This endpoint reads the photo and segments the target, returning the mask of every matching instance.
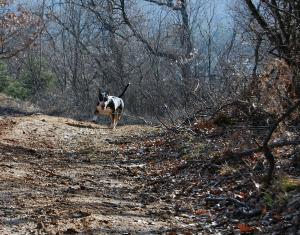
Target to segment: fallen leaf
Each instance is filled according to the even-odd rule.
[[[199,209],[193,212],[195,215],[208,215],[209,213],[209,211],[204,209]]]
[[[255,231],[257,229],[246,224],[239,224],[238,227],[240,231],[240,233],[251,233]]]
[[[273,219],[275,219],[277,221],[281,221],[282,220],[282,216],[279,214],[275,214],[273,215]]]

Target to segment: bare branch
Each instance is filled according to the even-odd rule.
[[[270,130],[263,143],[263,146],[267,146],[272,136],[273,132],[277,129],[278,125],[288,117],[290,116],[290,114],[294,112],[298,107],[299,105],[300,107],[300,100],[298,101],[291,107],[280,117],[277,120],[271,127]]]
[[[284,140],[272,143],[267,146],[271,149],[287,146],[293,146],[300,145],[300,139],[295,139],[297,140],[289,140],[291,141]],[[261,146],[259,147],[245,150],[241,152],[231,152],[227,153],[227,155],[231,155],[237,157],[244,157],[249,156],[255,153],[263,152],[263,147]]]
[[[144,0],[144,1],[156,4],[160,6],[164,6],[169,7],[173,10],[181,10],[181,7],[178,5],[174,5],[172,1],[162,2],[163,1],[153,0]]]
[[[129,28],[137,39],[144,44],[149,51],[154,55],[161,57],[167,58],[173,61],[175,61],[179,59],[182,55],[176,54],[174,53],[162,52],[154,48],[151,44],[151,43],[146,40],[135,28],[130,21],[126,13],[125,9],[125,5],[124,0],[121,0],[121,6],[122,16],[125,23]]]
[[[253,3],[252,0],[244,0],[248,7],[251,13],[258,23],[267,34],[268,37],[272,43],[275,43],[281,40],[278,38],[278,34],[274,34],[274,32],[270,29],[268,24],[265,20],[261,15],[258,10]]]

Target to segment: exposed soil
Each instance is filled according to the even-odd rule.
[[[62,118],[52,117],[41,115],[33,115],[24,117],[4,118],[0,119],[0,157],[1,161],[0,192],[1,209],[0,213],[0,234],[98,234],[147,233],[152,234],[159,233],[178,227],[183,227],[182,218],[168,217],[162,217],[151,212],[151,206],[144,205],[138,193],[139,183],[122,173],[132,169],[144,167],[142,163],[133,161],[118,153],[121,142],[126,142],[126,138],[139,138],[152,132],[158,132],[155,128],[144,126],[122,126],[113,131],[104,126]],[[165,203],[157,201],[153,207],[157,210],[163,210]]]
[[[272,187],[264,188],[263,179],[268,167],[261,153],[243,158],[235,158],[226,149],[247,148],[251,132],[238,129],[209,126],[206,124],[199,127],[197,136],[184,131],[179,133],[167,132],[155,127],[134,125],[119,126],[114,131],[104,126],[87,122],[43,115],[29,115],[20,117],[0,117],[0,204],[0,234],[175,234],[284,234],[299,235],[300,201],[300,171],[299,152],[289,147],[274,150],[277,165]]]

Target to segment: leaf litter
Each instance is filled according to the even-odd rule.
[[[0,212],[0,234],[7,234],[272,234],[297,234],[299,227],[299,188],[297,188],[298,170],[289,168],[289,149],[284,150],[287,156],[279,159],[277,178],[284,174],[286,180],[270,189],[265,189],[261,184],[266,167],[262,157],[258,154],[245,158],[237,159],[224,154],[234,146],[245,145],[241,139],[235,137],[243,135],[237,130],[230,131],[223,129],[216,135],[213,126],[195,136],[188,132],[174,133],[148,126],[120,126],[114,132],[104,126],[82,121],[43,115],[32,115],[21,117],[7,117],[0,120],[0,137],[1,179],[0,200],[2,206]],[[286,188],[291,188],[287,193]]]

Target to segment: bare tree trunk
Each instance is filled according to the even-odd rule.
[[[146,47],[153,55],[166,58],[176,62],[178,60],[182,78],[185,80],[183,81],[188,81],[192,78],[192,74],[191,67],[189,61],[192,55],[193,50],[192,39],[189,22],[189,18],[187,10],[188,2],[185,0],[181,0],[179,5],[175,5],[171,2],[167,3],[163,1],[151,0],[144,0],[158,5],[168,7],[175,11],[179,11],[181,16],[181,29],[179,37],[180,37],[180,41],[181,47],[183,52],[169,52],[163,51],[159,48],[155,48],[142,34],[137,31],[135,27],[131,22],[126,13],[125,4],[125,0],[121,0],[121,7],[123,19],[133,33],[136,38],[143,43]]]
[[[116,75],[118,76],[116,79],[117,82],[121,81],[121,84],[120,84],[122,87],[125,86],[125,82],[124,79],[126,75],[125,76],[124,68],[123,55],[122,50],[119,45],[116,39],[116,35],[113,30],[109,32],[110,38],[110,47],[112,51],[112,55],[114,59],[115,63]],[[115,24],[113,15],[114,13],[113,11],[115,2],[110,0],[107,0],[107,4],[108,10],[109,25],[113,26]]]
[[[189,17],[187,11],[187,2],[186,0],[182,0],[181,3],[180,11],[182,20],[182,25],[183,31],[180,33],[183,35],[179,36],[182,38],[181,43],[182,48],[184,48],[185,52],[185,58],[189,58],[191,57],[193,48],[192,43],[190,28],[189,23]],[[182,76],[185,81],[188,80],[190,80],[192,78],[192,74],[191,67],[188,61],[185,63],[181,66]]]

